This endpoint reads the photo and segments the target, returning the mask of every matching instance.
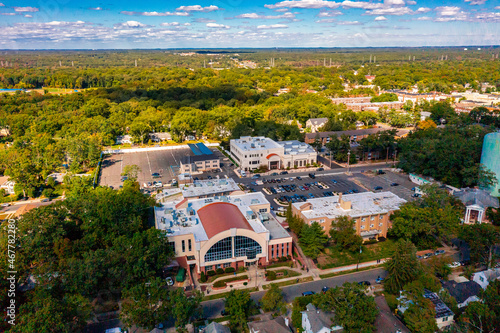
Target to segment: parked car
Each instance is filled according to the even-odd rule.
[[[315,179],[316,177],[314,174],[310,173],[308,175],[311,179]]]
[[[42,202],[48,202],[51,200],[49,198],[45,198],[40,201]]]
[[[461,266],[461,263],[459,262],[455,262],[448,264],[448,267],[452,268],[456,268]]]
[[[289,173],[287,171],[283,171],[279,173],[282,175],[285,175]]]
[[[395,182],[394,182],[389,185],[391,186],[398,186],[399,184]]]
[[[330,288],[326,286],[325,285],[322,289],[322,292],[323,294],[327,292]]]
[[[316,171],[324,171],[324,168],[322,167],[319,168],[318,167]]]
[[[375,186],[374,189],[376,191],[383,190],[383,187],[379,186]]]
[[[309,198],[314,198],[314,195],[311,193],[308,194]]]
[[[417,198],[417,197],[421,197],[421,195],[416,193],[414,193],[410,196]]]
[[[252,179],[256,179],[260,178],[260,174],[256,174],[251,177]]]
[[[301,180],[303,179],[299,176],[297,176],[296,179],[300,181]]]
[[[151,177],[152,175],[152,178],[159,178],[162,176],[158,173],[152,173]]]
[[[168,286],[172,286],[174,283],[173,279],[171,277],[167,277],[166,280],[166,282]]]
[[[315,292],[313,291],[305,291],[307,292],[303,292],[302,295],[303,296],[308,296],[315,295]]]
[[[123,182],[128,179],[128,176],[121,176],[120,180]]]
[[[1,207],[7,207],[11,206],[11,203],[5,203],[1,204]]]
[[[446,253],[445,252],[445,250],[436,250],[434,254],[434,255],[438,255]]]
[[[379,276],[378,276],[376,280],[377,285],[378,284],[382,283],[383,280],[384,282],[384,278],[383,278]]]
[[[337,181],[334,179],[333,179],[330,181],[334,184],[337,184]]]
[[[378,170],[377,174],[382,175],[380,174],[385,174],[386,172],[382,170]]]
[[[424,259],[427,259],[433,256],[435,254],[433,253],[427,253],[423,255]]]
[[[272,176],[276,176],[279,174],[276,172],[274,172],[270,175]]]
[[[357,283],[359,284],[357,285],[364,286],[371,286],[371,283],[368,281],[361,281]]]

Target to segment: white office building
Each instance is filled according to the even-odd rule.
[[[250,171],[265,165],[269,170],[278,169],[282,169],[298,167],[305,167],[317,162],[317,152],[308,144],[294,140],[277,142],[271,139],[263,137],[242,137],[239,139],[234,139],[230,141],[230,149],[231,155],[240,166],[241,170]]]

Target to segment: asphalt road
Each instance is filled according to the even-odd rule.
[[[370,281],[374,286],[377,276],[385,277],[387,274],[383,268],[378,268],[372,270],[349,274],[325,279],[282,287],[285,302],[292,302],[297,297],[302,296],[302,293],[308,291],[313,291],[317,293],[321,292],[321,289],[325,286],[332,288],[333,287],[340,286],[346,282],[351,282]],[[224,299],[219,299],[208,301],[202,303],[203,313],[206,318],[218,317],[224,308]],[[250,294],[253,301],[259,301],[265,293],[265,291],[261,291]]]

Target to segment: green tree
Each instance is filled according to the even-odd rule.
[[[391,259],[387,261],[385,265],[388,272],[388,276],[385,280],[384,287],[389,293],[397,294],[407,283],[410,283],[418,278],[420,271],[419,263],[416,254],[416,246],[409,240],[400,239],[395,243],[395,247],[391,255]]]
[[[483,223],[481,224],[463,225],[459,236],[468,243],[471,249],[471,260],[480,264],[485,264],[489,269],[494,262],[493,254],[494,246],[500,243],[500,232],[498,227],[490,224]]]
[[[11,327],[10,332],[28,333],[43,332],[65,332],[69,333],[76,332],[81,332],[86,325],[88,320],[92,318],[92,308],[90,302],[85,298],[79,295],[66,294],[61,297],[58,296],[54,297],[49,290],[37,287],[28,293],[29,297],[29,301],[21,305],[16,321],[16,325]]]
[[[436,312],[433,305],[431,301],[427,299],[422,296],[413,297],[412,302],[404,313],[403,318],[404,322],[408,328],[412,332],[433,333],[439,330],[438,329],[435,318]]]
[[[357,251],[363,242],[362,238],[356,234],[355,223],[356,222],[347,216],[341,216],[336,219],[332,221],[331,228],[329,232],[333,243],[337,245],[341,249],[345,249],[353,252]]]
[[[245,332],[248,330],[247,323],[250,312],[252,301],[251,301],[249,292],[246,290],[231,290],[225,301],[225,309],[229,314],[230,318],[229,320],[231,329],[238,332]]]
[[[281,290],[277,284],[271,283],[270,288],[261,299],[262,309],[267,312],[269,311],[273,311],[280,314],[284,313],[286,310],[286,304],[283,299],[283,294]]]
[[[466,325],[463,326],[467,327],[469,332],[490,333],[495,332],[498,328],[499,319],[498,318],[489,306],[483,303],[477,301],[469,303],[464,312],[460,317],[460,321]]]
[[[192,317],[196,315],[200,314],[201,309],[200,304],[203,298],[203,294],[200,291],[196,290],[192,296],[188,297],[182,288],[178,288],[172,292],[170,296],[170,301],[172,305],[172,314],[174,316],[176,329],[179,332],[187,332],[186,327]]]
[[[350,332],[373,332],[374,328],[374,324],[379,311],[372,296],[366,296],[364,287],[357,284],[346,282],[342,286],[329,289],[320,299],[319,307],[326,311],[334,312],[336,321],[341,324],[345,331]],[[361,312],[364,315],[360,316]]]
[[[127,176],[129,180],[136,181],[139,173],[140,173],[141,170],[139,166],[135,165],[126,165],[123,169],[123,173],[122,171],[121,176]]]
[[[305,255],[315,260],[324,248],[328,240],[327,236],[318,222],[315,222],[310,225],[306,224],[303,225],[300,235],[300,244]]]
[[[123,296],[122,306],[120,314],[121,319],[127,327],[131,327],[135,325],[151,330],[159,323],[169,318],[171,312],[172,306],[168,291],[165,287],[161,278],[154,278],[148,282],[139,284],[124,291]]]

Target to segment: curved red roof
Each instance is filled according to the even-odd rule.
[[[205,206],[197,211],[202,224],[209,239],[221,232],[234,228],[253,230],[250,225],[237,206],[229,203],[221,202],[216,202]]]
[[[270,154],[265,158],[268,159],[269,159],[273,156],[278,156],[278,157],[280,156],[274,153],[271,154]]]

